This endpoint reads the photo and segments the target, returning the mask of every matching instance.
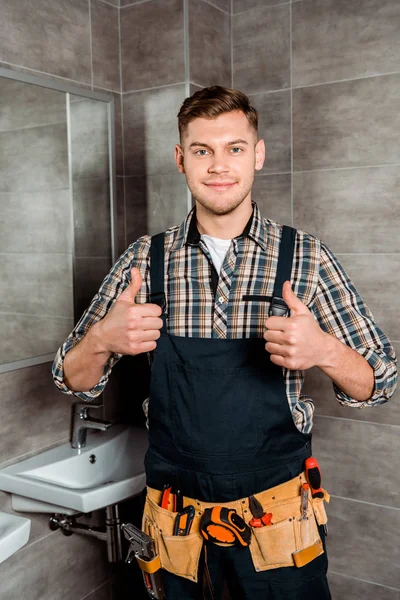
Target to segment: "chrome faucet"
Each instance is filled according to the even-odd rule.
[[[89,416],[88,411],[91,408],[100,408],[104,405],[96,405],[88,403],[82,403],[78,402],[73,404],[72,421],[72,434],[71,447],[79,449],[85,447],[86,443],[87,430],[92,429],[104,431],[111,427],[112,423],[98,419],[93,418]]]

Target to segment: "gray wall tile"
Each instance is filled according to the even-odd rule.
[[[0,565],[0,577],[2,581],[2,600],[15,600],[15,598],[30,598],[30,600],[70,600],[77,597],[77,590],[83,595],[87,594],[109,578],[109,568],[107,563],[105,543],[93,539],[78,535],[66,537],[59,532],[55,532],[37,543],[34,552],[29,546],[24,548]]]
[[[400,74],[382,76],[293,90],[293,137],[294,171],[302,170],[341,167],[352,167],[383,164],[400,163],[400,143],[398,133],[400,125],[399,95],[400,91]]]
[[[400,511],[395,509],[333,497],[327,509],[329,521],[329,533],[327,541],[327,547],[330,569],[341,574],[400,589],[399,551],[398,534],[400,523]],[[384,500],[384,482],[382,484],[382,500]],[[325,480],[325,487],[333,493],[333,489],[329,489],[328,484]],[[369,498],[364,498],[367,503]]]
[[[233,87],[249,94],[275,90],[288,87],[290,82],[290,9],[288,4],[283,6],[257,8],[232,18],[233,30]]]
[[[50,354],[54,354],[72,329],[73,325],[73,317],[65,318],[48,316],[15,314],[6,312],[0,314],[0,329],[1,333],[0,352],[0,364],[7,364],[19,360]]]
[[[149,176],[145,178],[127,178],[125,191],[127,244],[131,243],[142,235],[147,234],[153,235],[174,225],[179,225],[184,219],[188,212],[188,190],[185,177],[177,173],[157,176]]]
[[[171,172],[175,173],[177,169],[174,158],[174,147],[179,140],[177,117],[180,107],[185,97],[185,85],[179,85],[129,94],[123,96],[125,167],[125,176],[153,175]]]
[[[87,179],[75,182],[73,186],[74,228],[75,256],[82,257],[111,257],[110,203],[110,183],[108,179]]]
[[[324,415],[371,422],[384,423],[394,425],[400,425],[400,404],[399,400],[400,390],[398,389],[390,400],[384,404],[379,406],[365,408],[361,410],[345,406],[340,405],[334,394],[331,380],[317,368],[312,368],[307,371],[304,385],[302,389],[302,393],[310,396],[314,399],[316,415]],[[400,356],[400,342],[392,342],[397,356]]]
[[[400,215],[398,193],[400,182],[400,166],[372,168],[294,173],[294,221],[297,227],[305,230],[323,240],[327,245],[335,248],[336,252],[351,253],[386,252],[391,253],[400,251]]]
[[[86,595],[84,599],[82,597],[82,600],[114,600],[113,598],[112,589],[112,583],[109,581],[101,587],[88,596],[87,597]]]
[[[73,180],[82,179],[105,178],[109,177],[108,129],[107,107],[107,103],[86,98],[79,102],[74,102],[70,104],[71,140],[71,168]]]
[[[21,0],[16,3],[11,3],[6,0],[0,0],[0,35],[3,61],[78,81],[91,82],[89,4],[80,0],[65,0],[61,3],[50,0],[35,0],[35,18],[27,18],[31,11],[31,0]]]
[[[16,252],[27,220],[31,222],[25,234],[25,253],[54,252],[54,242],[58,238],[58,251],[68,252],[66,234],[71,220],[64,204],[68,183],[65,94],[3,78],[0,87],[0,131],[20,129],[0,138],[0,170],[2,174],[1,192],[7,192],[7,209],[4,194],[0,201],[15,235],[13,242],[4,230],[0,235],[4,252]],[[0,67],[23,73],[32,73],[32,69],[46,73],[47,78],[59,81],[60,77],[73,80],[76,87],[91,90],[93,66],[94,86],[119,90],[119,68],[118,11],[109,4],[119,5],[118,0],[92,0],[90,24],[88,0],[36,0],[33,19],[31,1],[21,0],[16,3],[0,0]],[[65,538],[59,532],[50,533],[47,516],[28,513],[32,521],[31,548],[27,546],[0,566],[1,600],[29,597],[33,600],[78,600],[96,590],[92,597],[98,600],[109,586],[98,587],[110,577],[103,543],[77,536]],[[2,416],[2,433],[0,441],[0,455],[3,466],[68,440],[70,433],[70,405],[75,399],[58,391],[52,380],[50,363],[0,374],[0,412]],[[36,328],[46,332],[46,340],[54,336],[55,325],[62,319],[19,315],[16,321],[5,315],[0,326],[3,344],[5,337],[10,343],[5,360],[20,346],[34,356],[44,349],[36,340]],[[85,149],[77,160],[78,174],[108,175],[106,159],[87,152],[96,132],[89,129],[87,114],[78,126]],[[88,287],[97,288],[111,264],[101,266],[95,258],[84,270],[77,263],[77,284],[83,293],[90,294]],[[39,293],[53,298],[52,281],[59,283],[64,279],[62,270],[58,272],[39,278]],[[123,174],[122,130],[121,115],[117,105],[116,116],[117,167]],[[46,207],[52,210],[52,228],[35,242],[30,234],[49,224],[48,217],[43,214]],[[71,318],[63,320],[65,330],[59,333],[58,347],[74,325]],[[0,493],[1,510],[12,512],[10,495]],[[49,267],[44,260],[40,270],[43,275]],[[31,205],[28,211],[26,191],[31,194]],[[59,220],[64,220],[65,230],[59,228]],[[61,122],[64,126],[58,130],[54,125]],[[91,40],[93,47],[93,62],[91,66]],[[105,19],[106,32],[100,20]],[[67,294],[72,298],[72,285]],[[19,110],[22,99],[25,107]]]
[[[72,257],[67,254],[20,254],[4,254],[0,266],[0,278],[7,292],[7,297],[0,297],[0,310],[4,312],[18,312],[22,314],[29,314],[70,317],[72,316]]]
[[[69,439],[70,431],[70,407],[73,400],[71,396],[65,395],[55,387],[51,373],[51,362],[0,374],[1,406],[2,420],[0,442],[0,455],[2,463],[29,453],[34,453],[51,446],[57,445]]]
[[[398,456],[400,449],[400,427],[327,417],[316,417],[314,421],[313,434],[313,452],[318,458],[326,482],[326,486],[329,492],[337,496],[380,504],[400,509],[400,471],[397,467]]]
[[[197,91],[201,90],[202,88],[201,86],[191,83],[190,84],[190,95],[192,95]]]
[[[252,190],[252,199],[256,202],[262,213],[266,218],[271,219],[281,224],[291,225],[291,174],[285,174],[283,175],[262,175],[255,178]]]
[[[276,5],[289,2],[286,0],[232,0],[233,4],[233,14],[244,12],[250,10],[261,7],[268,6]]]
[[[185,81],[184,50],[184,31],[183,4],[182,0],[154,0],[135,5],[121,11],[121,48],[123,91],[127,92],[147,88],[172,84]]]
[[[91,0],[91,24],[92,46],[93,78],[94,85],[117,91],[120,91],[121,84],[120,79],[119,50],[119,22],[118,18],[119,10],[99,0]]]
[[[115,141],[116,163],[116,176],[124,176],[124,170],[123,141],[123,134],[122,111],[122,104],[123,98],[122,94],[114,94],[115,127]]]
[[[17,253],[23,251],[27,253],[72,253],[72,221],[70,195],[69,189],[58,189],[53,191],[0,193],[0,253]]]
[[[14,313],[54,316],[72,317],[72,256],[67,254],[19,254],[3,254],[0,266],[0,279],[6,294],[0,297],[0,311]]]
[[[389,338],[395,340],[400,340],[400,325],[397,307],[397,300],[399,292],[398,279],[393,275],[400,272],[400,254],[374,254],[354,255],[349,254],[343,255],[338,254],[338,258],[341,264],[354,283],[357,290],[372,312],[376,322]]]
[[[229,15],[222,12],[208,3],[189,0],[189,47],[190,69],[190,78],[197,83],[204,86],[219,85],[231,87],[232,78],[231,69],[231,43],[230,34],[231,20]]]
[[[0,191],[5,192],[29,190],[31,191],[56,188],[67,188],[69,184],[68,176],[67,133],[66,122],[62,124],[56,124],[4,132],[0,134],[0,171],[2,175],[0,183]]]
[[[27,127],[29,128],[58,123],[66,124],[66,97],[65,93],[10,79],[4,77],[0,77],[0,104],[1,108],[0,115],[0,131],[10,131]]]
[[[12,498],[11,494],[4,492],[0,492],[0,510],[7,513],[25,517],[31,519],[31,526],[29,539],[26,545],[30,545],[47,536],[51,533],[49,526],[49,515],[37,513],[22,514],[12,510]]]
[[[206,0],[211,4],[230,14],[231,14],[231,0]]]
[[[265,139],[266,157],[262,171],[257,171],[256,174],[287,172],[291,170],[291,126],[290,103],[290,91],[281,92],[249,95],[250,103],[255,107],[258,112],[259,120],[259,138]]]
[[[117,250],[116,250],[118,257],[125,251],[126,247],[125,222],[125,200],[124,183],[125,179],[122,177],[117,177],[116,185],[117,221],[116,231],[117,241]]]
[[[352,600],[400,600],[400,590],[395,590],[379,585],[361,581],[355,579],[350,577],[344,577],[341,575],[334,573],[328,573],[328,579],[333,599],[341,600],[339,599]]]
[[[392,0],[360,0],[356,4],[343,0],[304,0],[292,4],[293,31],[293,55],[292,68],[293,86],[298,86],[373,75],[397,71],[400,58],[399,30],[400,24],[400,4]]]
[[[75,260],[74,289],[75,322],[77,322],[90,303],[92,299],[97,292],[103,280],[111,269],[111,260],[106,258],[81,258],[77,257]]]
[[[125,217],[126,239],[126,248],[140,237],[149,233],[148,228],[148,216],[147,193],[146,176],[140,177],[129,177],[125,178]]]

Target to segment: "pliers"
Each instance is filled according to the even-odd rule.
[[[249,522],[250,526],[258,528],[259,527],[268,526],[273,525],[271,521],[273,514],[271,513],[266,513],[262,507],[261,503],[252,494],[249,498],[249,507],[253,517]]]

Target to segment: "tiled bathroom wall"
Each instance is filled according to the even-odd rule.
[[[395,0],[281,0],[35,0],[35,19],[31,18],[30,0],[0,0],[0,66],[68,80],[87,89],[104,89],[115,93],[116,131],[118,238],[118,253],[144,233],[154,233],[183,220],[191,203],[182,175],[177,174],[173,159],[173,148],[178,139],[176,115],[184,98],[200,87],[213,84],[230,85],[247,93],[260,113],[260,133],[266,141],[267,161],[256,177],[253,194],[266,217],[304,229],[324,240],[338,257],[378,321],[400,353],[400,337],[396,308],[399,266],[399,153],[399,3]],[[305,392],[315,399],[314,453],[322,466],[324,486],[331,492],[329,537],[330,581],[334,600],[398,600],[400,596],[399,563],[399,471],[396,466],[400,412],[396,397],[387,406],[359,411],[340,407],[333,396],[330,381],[313,368],[308,374]],[[61,600],[122,600],[122,596],[112,592],[111,574],[101,542],[78,536],[67,538],[48,529],[46,517],[33,514],[30,544],[0,566],[0,599]],[[0,375],[0,408],[2,415],[0,462],[4,464],[68,440],[70,399],[54,389],[49,363]],[[83,248],[77,286],[89,295],[104,273],[107,252],[93,256],[92,248],[105,236],[99,224],[86,240],[90,247]],[[118,385],[133,406],[137,400],[123,383],[121,364],[105,395],[106,415],[118,412]],[[81,231],[86,231],[97,192],[94,187],[81,218]],[[0,492],[0,510],[11,511],[9,496]],[[100,190],[101,215],[108,218]],[[135,379],[128,367],[128,382]],[[88,194],[86,181],[81,194]]]
[[[400,352],[400,331],[396,308],[399,291],[400,255],[400,204],[398,191],[400,182],[399,101],[400,71],[400,4],[395,0],[295,0],[291,2],[274,0],[233,0],[233,87],[248,93],[260,113],[261,125],[260,131],[266,142],[267,160],[262,171],[256,175],[253,196],[265,215],[279,222],[303,229],[322,239],[336,255],[366,302],[378,323]],[[399,394],[382,407],[359,410],[340,406],[334,396],[330,380],[317,369],[311,369],[307,374],[304,392],[313,396],[315,409],[313,452],[320,462],[324,485],[330,493],[328,551],[330,564],[329,577],[334,600],[378,599],[396,600],[400,598],[400,547],[397,534],[400,523],[400,473],[397,456],[400,449],[400,425]]]
[[[72,243],[75,242],[76,312],[89,300],[111,265],[108,197],[108,172],[104,168],[104,156],[91,153],[95,134],[107,142],[98,103],[89,107],[91,100],[73,97],[70,107],[74,211],[75,223],[71,223],[70,184],[68,175],[67,152],[66,94],[3,79],[0,83],[1,170],[2,174],[0,243],[2,256],[25,252],[32,264],[32,299],[51,297],[60,310],[67,301],[71,315],[73,310],[72,293]],[[100,0],[43,0],[11,2],[0,0],[0,67],[68,81],[83,89],[106,90],[115,94],[116,104],[117,159],[121,162],[119,37],[119,7]],[[38,514],[27,514],[33,520],[29,543],[0,566],[0,600],[79,600],[83,599],[102,600],[112,597],[111,576],[104,543],[77,535],[68,538],[49,529],[47,516]],[[67,441],[69,437],[71,399],[57,391],[51,378],[51,362],[0,374],[0,411],[1,415],[0,462],[2,466]],[[2,271],[1,313],[9,309],[4,306],[11,285],[17,286],[20,278],[14,269],[12,278]],[[21,333],[3,336],[15,340],[34,339],[35,318],[26,316]],[[0,510],[12,512],[10,496],[0,491]],[[26,122],[12,122],[11,114],[23,115]],[[59,262],[69,256],[69,270],[64,270]],[[43,353],[39,348],[29,348],[31,356]],[[24,109],[11,111],[6,106],[16,109],[22,101]],[[85,136],[85,153],[79,154]],[[41,328],[49,328],[49,317]],[[49,95],[54,99],[49,110]],[[29,94],[40,97],[34,102]],[[73,226],[76,235],[69,236]],[[2,270],[8,261],[2,260]]]

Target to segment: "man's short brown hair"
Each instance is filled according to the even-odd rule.
[[[245,94],[239,91],[219,86],[210,86],[202,89],[196,92],[191,96],[185,99],[178,114],[178,124],[181,143],[186,132],[189,123],[196,118],[215,118],[225,113],[233,111],[242,111],[257,134],[258,126],[258,114],[255,108],[251,106],[249,99]]]

